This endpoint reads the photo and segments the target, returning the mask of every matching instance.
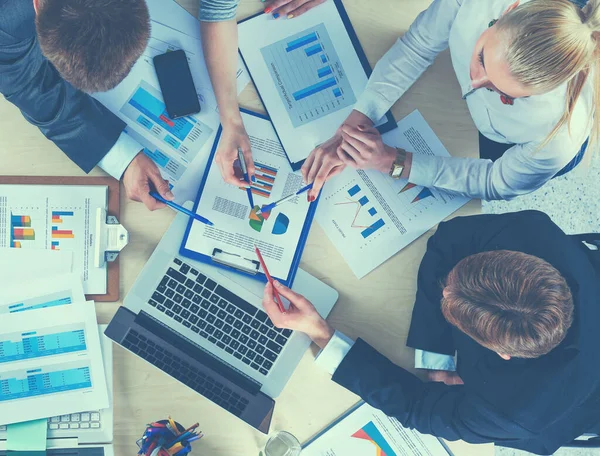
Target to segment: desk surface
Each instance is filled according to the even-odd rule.
[[[362,337],[396,363],[410,369],[413,365],[413,351],[405,346],[414,301],[417,270],[433,229],[359,282],[318,225],[313,224],[300,267],[340,291],[340,298],[329,319],[333,326],[353,338]],[[217,456],[256,456],[267,438],[120,347],[115,347],[115,455],[135,455],[135,443],[146,423],[170,414],[185,424],[199,421],[207,437],[196,447],[194,454]],[[477,133],[461,95],[446,51],[392,110],[397,120],[418,108],[453,156],[478,156]],[[357,402],[358,397],[336,385],[313,364],[315,346],[306,354],[284,391],[278,399],[272,423],[272,430],[288,430],[304,442]],[[0,98],[0,159],[3,175],[82,175],[81,171],[35,128],[27,123],[16,108]],[[408,27],[419,12],[428,6],[428,0],[344,0],[348,13],[372,66]],[[150,214],[141,204],[129,202],[122,196],[122,221],[131,233],[131,243],[121,255],[121,297],[125,296],[173,218],[173,213],[168,209]],[[449,445],[456,455],[493,455],[493,446],[474,446],[450,441]],[[265,7],[259,0],[241,0],[239,18],[247,17]],[[98,303],[99,323],[108,323],[120,303]],[[262,109],[254,88],[248,87],[241,96],[241,105],[254,109]],[[480,203],[472,201],[455,215],[467,215],[479,212]],[[198,0],[179,0],[192,14],[197,15]],[[95,169],[91,175],[105,175],[101,170]]]

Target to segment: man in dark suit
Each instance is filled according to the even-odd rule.
[[[155,164],[142,153],[143,147],[124,132],[124,123],[86,93],[110,90],[124,79],[146,47],[150,30],[148,8],[143,0],[0,0],[0,91],[8,101],[18,107],[29,122],[35,125],[86,173],[98,165],[115,178],[122,179],[128,196],[132,199],[143,202],[151,210],[165,206],[149,196],[148,191],[152,185],[167,199],[173,199],[167,182],[162,178]]]
[[[361,339],[354,342],[330,327],[307,300],[278,284],[278,290],[293,303],[285,314],[280,313],[273,301],[271,285],[266,287],[264,305],[275,326],[304,331],[323,349],[316,361],[333,374],[333,380],[360,396],[368,403],[397,418],[406,426],[450,440],[460,439],[473,443],[494,443],[546,455],[594,427],[600,419],[600,273],[592,266],[591,253],[584,244],[565,234],[542,212],[527,211],[518,213],[461,217],[441,224],[430,240],[418,274],[418,288],[407,345],[417,349],[417,361],[439,363],[441,358],[457,355],[457,372],[439,371],[434,375],[445,382],[425,382],[389,361]],[[453,359],[442,362],[448,370],[453,368]]]

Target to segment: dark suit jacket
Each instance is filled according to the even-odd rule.
[[[566,235],[544,214],[535,210],[509,214],[461,217],[442,224],[428,243],[428,248],[419,270],[417,295],[407,344],[412,347],[440,353],[457,354],[457,369],[465,385],[449,386],[442,383],[425,383],[405,370],[393,364],[359,338],[333,376],[335,381],[359,395],[368,403],[397,418],[406,426],[450,440],[460,439],[474,443],[494,442],[500,445],[523,449],[539,454],[549,454],[600,422],[600,277],[593,268],[584,246],[573,238]],[[548,354],[536,359],[513,359],[505,361],[446,322],[440,310],[441,292],[440,282],[460,260],[475,253],[501,249],[521,251],[544,259],[556,267],[567,280],[574,297],[575,309],[574,322],[563,342]]]
[[[33,0],[0,0],[0,92],[12,103],[18,107],[29,122],[37,126],[47,138],[51,140],[72,160],[87,173],[106,155],[116,142],[125,125],[122,121],[90,96],[75,89],[63,79],[54,67],[43,55],[37,40]]]

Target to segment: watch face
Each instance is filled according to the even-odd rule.
[[[394,164],[393,168],[391,174],[390,172],[391,177],[396,178],[400,178],[401,173],[402,174],[404,167],[396,164]]]

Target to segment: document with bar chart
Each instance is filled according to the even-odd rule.
[[[105,294],[107,289],[107,277],[106,268],[95,268],[93,249],[96,232],[96,209],[107,207],[108,197],[108,188],[103,186],[81,186],[75,191],[68,187],[44,185],[36,186],[0,185],[0,248],[68,250],[73,252],[73,270],[80,273],[84,280],[85,294]]]
[[[314,148],[331,137],[350,113],[366,86],[370,69],[345,13],[341,1],[330,0],[291,21],[274,20],[271,15],[262,14],[239,23],[239,44],[240,52],[269,114],[293,169],[299,169],[302,163]],[[390,115],[382,120],[381,124],[390,129],[396,126]]]
[[[280,144],[270,121],[261,116],[242,112],[242,118],[250,138],[255,167],[255,181],[250,185],[255,207],[250,207],[246,190],[223,182],[219,168],[214,164],[206,172],[197,200],[196,212],[212,221],[215,226],[209,226],[199,223],[191,223],[183,243],[183,252],[189,256],[201,255],[201,259],[211,256],[216,249],[225,253],[256,261],[254,246],[259,246],[271,274],[284,282],[297,270],[298,251],[310,226],[314,209],[304,195],[264,213],[258,211],[261,207],[294,193],[303,186],[302,176],[297,172],[293,172]],[[236,174],[241,177],[243,173],[236,162]],[[213,150],[217,149],[220,138],[218,134]]]
[[[304,445],[302,452],[302,456],[446,456],[450,454],[440,439],[431,435],[422,434],[413,429],[406,428],[395,418],[386,416],[383,412],[365,403],[352,409],[323,432]]]
[[[0,406],[2,410],[2,425],[47,417],[100,409],[108,407],[108,397],[94,303],[82,301],[72,304],[67,312],[60,306],[33,308],[27,311],[5,314],[0,320]]]
[[[358,278],[363,277],[468,202],[467,198],[434,188],[416,186],[405,179],[393,180],[386,174],[371,170],[364,171],[347,168],[339,175],[327,182],[323,190],[316,219]],[[384,143],[415,153],[443,156],[450,156],[443,145],[417,110],[398,122],[398,128],[383,135]]]

